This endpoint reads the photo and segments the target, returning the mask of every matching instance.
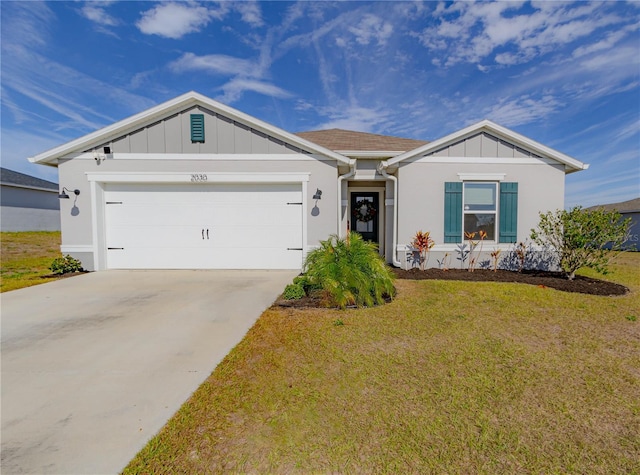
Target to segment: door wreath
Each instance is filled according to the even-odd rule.
[[[368,222],[372,220],[376,214],[376,210],[373,206],[371,202],[367,201],[358,202],[352,212],[354,217],[357,221],[364,222]]]

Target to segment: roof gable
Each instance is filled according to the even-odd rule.
[[[431,156],[452,156],[452,154],[459,156],[492,156],[499,157],[501,153],[505,156],[520,157],[532,157],[549,159],[564,165],[566,173],[587,169],[588,165],[488,120],[484,120],[445,137],[392,158],[385,163],[387,167],[396,165],[402,161]],[[489,144],[483,153],[482,147],[483,143]]]
[[[56,166],[59,159],[81,153],[111,142],[129,134],[133,134],[167,118],[189,109],[201,107],[220,117],[239,125],[258,135],[267,136],[280,145],[288,144],[307,153],[318,154],[331,158],[343,163],[349,163],[349,159],[319,145],[292,134],[193,91],[185,94],[154,107],[50,150],[29,158],[31,162]]]

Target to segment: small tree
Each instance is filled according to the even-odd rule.
[[[586,210],[578,206],[568,210],[558,210],[554,212],[540,213],[540,220],[537,229],[531,229],[531,238],[538,245],[549,247],[556,253],[560,265],[570,281],[575,278],[575,272],[582,267],[588,267],[606,275],[608,271],[608,264],[616,255],[616,251],[622,250],[622,245],[628,237],[631,219],[622,220],[620,214],[616,211],[607,211],[602,209]]]

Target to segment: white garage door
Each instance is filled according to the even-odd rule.
[[[201,185],[131,184],[107,184],[105,190],[105,223],[108,268],[155,269],[300,269],[302,264],[302,187],[298,184],[229,184]]]

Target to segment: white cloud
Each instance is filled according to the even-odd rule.
[[[357,42],[362,45],[367,45],[372,41],[376,41],[378,45],[384,45],[393,32],[393,28],[392,24],[385,22],[377,16],[372,14],[366,14],[357,26],[349,27],[348,29],[355,37]]]
[[[483,111],[486,117],[504,126],[511,127],[538,121],[547,117],[558,110],[562,105],[552,96],[544,96],[538,99],[526,95],[505,101],[501,101],[497,104]]]
[[[261,26],[265,23],[262,18],[260,7],[258,3],[254,1],[243,1],[234,3],[234,5],[237,10],[241,15],[242,20],[246,23],[252,26],[257,27]]]
[[[45,109],[40,113],[48,115],[40,120],[40,126],[46,123],[46,127],[56,130],[81,128],[92,130],[114,120],[109,115],[104,113],[97,107],[95,97],[112,103],[124,105],[126,109],[140,110],[152,106],[152,101],[87,75],[84,73],[49,59],[31,50],[16,47],[4,52],[2,70],[2,89],[10,91],[14,100],[21,96],[28,98],[36,105]],[[53,115],[45,113],[53,111]]]
[[[272,84],[252,79],[236,78],[222,86],[223,95],[218,98],[221,102],[228,103],[232,103],[236,101],[247,91],[253,92],[271,97],[281,99],[285,99],[293,97],[293,94]]]
[[[200,4],[190,1],[185,2],[178,2],[162,3],[143,13],[136,25],[142,33],[151,34],[173,39],[179,39],[188,34],[199,32],[210,23],[213,19],[222,20],[232,11],[237,11],[240,15],[242,21],[253,27],[259,27],[264,25],[259,2],[249,1],[229,2],[225,1],[217,2],[214,9],[211,3]]]
[[[86,18],[103,26],[117,26],[120,22],[115,18],[107,13],[106,7],[113,2],[102,2],[96,1],[94,2],[86,3],[80,10],[82,15]]]
[[[190,3],[163,3],[143,13],[141,19],[135,24],[141,32],[150,35],[154,34],[160,36],[173,39],[178,39],[187,34],[199,31],[210,22],[217,13],[202,6]]]
[[[192,53],[185,53],[183,56],[169,64],[170,69],[175,72],[194,71],[204,71],[212,74],[231,75],[256,76],[258,72],[256,64],[248,60],[225,55],[214,54],[210,55],[198,56]]]
[[[624,25],[630,21],[615,14],[607,14],[606,2],[581,3],[557,2],[532,2],[533,12],[523,12],[522,3],[502,2],[457,2],[448,7],[438,6],[434,15],[437,26],[425,29],[418,36],[423,45],[438,56],[443,56],[434,63],[449,66],[464,62],[477,64],[494,56],[495,62],[500,65],[513,65],[527,62],[534,58],[548,53],[578,40],[591,41],[597,31],[612,25]],[[611,34],[604,44],[593,49],[603,49],[620,40],[625,34]],[[578,47],[589,52],[590,45]],[[627,25],[625,33],[631,30]]]
[[[638,25],[633,25],[630,27],[624,28],[624,29],[608,33],[607,36],[600,41],[594,43],[581,46],[574,50],[573,55],[576,58],[596,52],[604,50],[609,50],[612,48],[630,32],[638,29]]]
[[[43,2],[14,2],[2,2],[2,49],[5,50],[16,46],[35,47],[46,45],[49,39],[50,31],[50,26],[56,19],[55,15],[47,5]]]
[[[389,115],[387,112],[378,108],[364,107],[357,105],[350,105],[346,106],[332,106],[319,109],[320,114],[329,118],[317,126],[316,129],[329,129],[336,128],[366,132],[373,132],[383,124],[388,125]]]

